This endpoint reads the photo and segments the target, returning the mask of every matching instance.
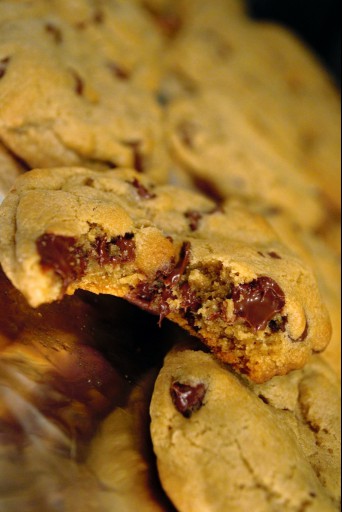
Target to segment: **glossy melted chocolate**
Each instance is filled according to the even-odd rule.
[[[63,236],[45,233],[38,238],[36,242],[37,249],[41,259],[40,263],[43,268],[47,270],[52,270],[61,278],[63,285],[63,290],[66,290],[69,284],[79,279],[84,275],[88,262],[87,256],[80,247],[76,246],[76,239],[72,237]]]
[[[176,409],[186,418],[190,418],[192,414],[198,410],[202,407],[204,398],[206,393],[206,389],[203,383],[195,385],[186,384],[178,382],[174,382],[171,384],[170,391],[172,401]]]
[[[232,297],[234,304],[234,312],[236,316],[245,320],[246,324],[256,330],[265,329],[268,323],[277,313],[281,312],[285,304],[285,294],[278,284],[272,279],[266,276],[262,276],[254,280],[249,283],[241,284],[233,288],[232,293]]]

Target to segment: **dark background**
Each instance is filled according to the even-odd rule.
[[[339,88],[341,84],[341,0],[248,0],[249,9],[251,16],[257,19],[264,19],[277,21],[291,28],[308,43],[321,59],[333,76]]]

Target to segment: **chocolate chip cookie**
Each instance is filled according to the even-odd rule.
[[[0,141],[31,168],[40,166],[49,167],[60,165],[83,165],[102,170],[119,166],[129,166],[151,174],[163,182],[167,171],[161,162],[164,158],[161,140],[161,111],[154,94],[159,78],[160,61],[163,43],[149,16],[132,2],[125,1],[98,3],[87,0],[78,0],[71,10],[67,1],[40,1],[32,3],[0,2],[0,102],[2,106],[0,116]]]
[[[151,432],[161,483],[179,512],[202,511],[222,512],[226,510],[240,512],[244,510],[281,511],[338,511],[340,499],[340,407],[339,384],[333,372],[316,355],[303,369],[282,377],[276,377],[265,384],[256,385],[232,372],[204,351],[177,348],[168,355],[156,382],[151,404]]]
[[[178,165],[189,174],[194,186],[200,189],[215,200],[221,202],[232,196],[239,197],[250,203],[257,203],[263,206],[264,211],[281,210],[293,218],[297,224],[310,229],[315,229],[323,223],[327,215],[325,203],[321,199],[320,191],[300,172],[296,173],[293,167],[266,147],[262,139],[249,127],[233,101],[218,93],[208,92],[197,96],[190,101],[186,99],[173,102],[168,109],[167,134],[171,153]]]
[[[206,16],[192,16],[191,21],[170,48],[167,59],[169,72],[163,85],[166,95],[171,102],[178,96],[185,96],[191,103],[195,95],[202,92],[220,92],[222,96],[221,104],[223,109],[226,101],[235,103],[240,118],[244,118],[247,124],[268,147],[268,151],[274,152],[289,164],[289,174],[303,174],[319,187],[337,211],[340,207],[340,103],[340,96],[330,77],[312,53],[289,31],[274,24],[257,22],[241,17],[215,15],[216,2],[210,2]],[[170,86],[176,80],[178,88]],[[220,113],[220,107],[211,107]]]
[[[330,340],[331,328],[327,312],[321,300],[312,271],[295,255],[286,248],[266,221],[243,206],[232,204],[221,209],[202,195],[169,185],[160,186],[133,170],[124,169],[100,173],[82,168],[62,168],[30,171],[17,181],[15,187],[0,207],[0,258],[5,272],[33,306],[56,300],[81,288],[92,292],[110,294],[125,298],[141,308],[158,315],[160,325],[164,318],[169,318],[205,341],[218,357],[260,382],[303,366],[312,352],[322,351]]]

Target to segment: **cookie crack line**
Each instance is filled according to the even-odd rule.
[[[322,350],[330,339],[330,323],[312,272],[283,245],[269,226],[244,206],[233,204],[217,209],[214,203],[198,193],[172,186],[159,186],[150,179],[131,169],[116,169],[102,174],[82,167],[32,170],[17,181],[15,190],[5,199],[0,208],[0,260],[7,275],[34,307],[46,302],[57,300],[80,289],[119,296],[147,311],[159,316],[159,325],[167,317],[200,339],[223,361],[259,383],[303,366],[313,352]],[[189,211],[201,212],[201,220],[189,224]],[[255,227],[252,242],[244,233],[245,225]],[[14,223],[17,229],[15,240],[9,234],[8,226]],[[272,253],[276,246],[278,258],[265,258],[265,252]],[[294,288],[297,275],[302,274],[300,281]]]
[[[263,491],[267,497],[270,502],[276,501],[278,506],[281,499],[281,495],[272,490],[270,486],[261,481],[253,470],[253,468],[244,455],[243,450],[238,440],[237,437],[234,441],[237,447],[241,460],[248,471],[251,475],[255,483],[255,487]],[[282,506],[287,505],[289,501],[282,501]]]

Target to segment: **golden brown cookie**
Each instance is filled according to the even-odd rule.
[[[327,215],[326,204],[322,201],[319,190],[312,182],[266,146],[262,138],[250,127],[233,101],[221,93],[207,92],[190,100],[186,99],[175,101],[169,105],[167,115],[167,135],[170,151],[177,164],[189,175],[194,187],[198,188],[218,202],[231,197],[239,197],[247,202],[260,204],[265,211],[279,210],[292,217],[296,223],[310,229],[314,229],[322,225]]]
[[[198,350],[175,348],[166,358],[156,382],[151,404],[151,433],[160,477],[163,487],[179,512],[211,512],[257,510],[268,512],[276,510],[289,511],[338,511],[340,500],[340,404],[339,385],[335,375],[317,356],[303,369],[282,377],[276,377],[265,384],[255,385],[231,372],[229,368],[219,363],[210,355]]]
[[[258,382],[303,366],[312,352],[323,351],[330,338],[330,323],[312,272],[297,256],[286,248],[266,221],[244,206],[228,204],[220,210],[212,202],[199,194],[172,186],[159,186],[133,170],[123,169],[103,174],[81,168],[62,168],[31,171],[21,178],[0,207],[0,258],[5,272],[33,306],[55,300],[79,288],[98,293],[117,295],[159,316],[159,322],[168,317],[205,341],[218,356]]]
[[[69,1],[39,1],[34,3],[2,2],[0,8],[0,102],[2,106],[0,116],[0,141],[29,166],[83,165],[102,170],[119,166],[131,166],[142,172],[154,174],[156,179],[164,180],[166,175],[161,144],[161,112],[153,92],[159,80],[159,65],[163,44],[149,16],[132,2],[116,1],[95,3],[90,0],[76,0],[71,10]]]
[[[286,29],[271,23],[252,21],[242,17],[222,16],[220,9],[215,15],[215,2],[210,2],[206,16],[194,15],[185,29],[170,48],[167,57],[168,72],[161,86],[167,101],[171,102],[179,96],[187,99],[191,105],[194,96],[203,92],[219,92],[222,97],[220,104],[224,110],[225,102],[233,102],[238,115],[267,147],[288,163],[289,173],[304,175],[319,187],[326,199],[336,210],[340,210],[340,96],[330,77],[321,64],[302,42]],[[220,115],[220,107],[214,104],[211,108]]]

